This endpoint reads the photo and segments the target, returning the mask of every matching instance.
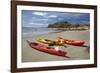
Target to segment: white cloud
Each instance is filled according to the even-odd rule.
[[[25,18],[28,16],[24,15],[22,16]]]
[[[27,27],[47,27],[48,24],[39,23],[31,22],[25,25]]]
[[[70,17],[79,17],[85,14],[77,13],[66,13],[63,15]]]
[[[30,22],[29,25],[36,25],[34,26],[38,25],[36,26],[41,25],[39,26],[44,25],[48,25],[46,24],[38,23]]]
[[[36,19],[36,17],[32,17],[32,19]]]
[[[54,15],[50,15],[47,17],[53,18],[57,18],[59,16]]]
[[[63,18],[58,18],[58,20],[63,20]]]
[[[48,13],[40,12],[34,12],[31,14],[40,15],[38,16],[43,16],[47,14]]]
[[[38,18],[32,17],[32,20],[31,18],[30,22],[34,22],[32,21],[40,23],[40,22],[43,23],[41,22],[46,22],[50,20],[51,19],[45,18]]]

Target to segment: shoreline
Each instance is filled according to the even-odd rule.
[[[55,33],[63,33],[63,32],[87,32],[91,30],[78,30],[78,31],[75,31],[75,30],[67,30],[65,31],[65,30],[58,30],[58,31],[56,30],[56,31],[51,31],[46,33],[46,32],[42,32],[42,34],[39,34],[39,33],[41,33],[40,31],[36,33],[36,32],[30,32],[29,33],[27,32],[27,33],[24,33],[22,34],[22,38],[24,38],[24,36],[27,37],[27,35],[32,35],[30,36],[30,39],[31,37],[38,37],[38,36],[42,36],[43,35],[55,34]],[[38,34],[39,34],[39,35]],[[36,36],[37,35],[37,36]]]
[[[71,38],[77,40],[85,40],[86,44],[85,42],[85,45],[89,45],[90,44],[89,40],[90,34],[89,36],[90,31],[88,30],[84,31],[66,31],[58,33],[51,33],[53,34],[50,33],[36,37],[22,38],[22,62],[34,62],[39,61],[37,62],[42,61],[53,61],[68,60],[80,60],[89,59],[90,55],[89,57],[89,52],[88,52],[86,47],[80,47],[68,45],[67,44],[65,45],[70,46],[68,48],[60,47],[60,48],[68,53],[66,54],[72,57],[70,58],[69,59],[56,56],[44,53],[45,52],[41,52],[29,47],[30,46],[26,43],[26,39],[27,40],[38,42],[34,39],[37,38],[44,38],[52,40],[54,40],[58,37],[61,36],[65,38]],[[40,43],[39,41],[38,43]],[[41,44],[43,44],[42,42]],[[45,43],[44,45],[46,45]]]

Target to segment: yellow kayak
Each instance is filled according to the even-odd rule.
[[[49,44],[54,44],[56,42],[51,40],[45,39],[41,39],[39,38],[37,39],[36,40],[42,43]]]
[[[42,39],[39,38],[37,39],[36,40],[42,43],[48,44],[51,45],[55,45],[62,46],[66,43],[62,40],[54,40]]]

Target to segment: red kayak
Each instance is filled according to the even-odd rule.
[[[77,46],[83,46],[85,42],[84,41],[80,41],[68,39],[60,37],[58,37],[58,39],[64,40],[66,44]]]
[[[39,51],[43,52],[54,55],[65,57],[69,58],[70,57],[66,56],[66,52],[62,51],[63,50],[58,50],[58,51],[53,48],[49,47],[45,45],[40,44],[35,42],[31,42],[27,40],[28,43],[30,47]]]

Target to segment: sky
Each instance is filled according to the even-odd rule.
[[[72,12],[74,13],[70,12],[57,12],[47,11],[49,12],[45,11],[41,11],[27,10],[22,10],[22,26],[25,27],[47,27],[48,25],[48,24],[57,22],[62,21],[66,21],[73,24],[89,24],[90,22],[90,14],[88,13],[78,13]]]

